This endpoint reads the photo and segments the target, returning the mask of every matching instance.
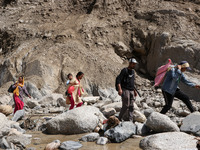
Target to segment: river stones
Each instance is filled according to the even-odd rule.
[[[84,142],[92,142],[96,141],[99,137],[99,134],[97,133],[89,133],[91,134],[84,135],[83,138],[82,136],[80,140]]]
[[[82,144],[80,142],[70,141],[66,141],[60,144],[62,145],[59,147],[61,150],[76,150],[82,147]]]
[[[104,145],[108,142],[108,138],[104,137],[99,137],[97,140],[96,144],[100,145]]]
[[[58,149],[61,144],[60,140],[54,140],[54,141],[46,145],[45,150],[53,150]]]

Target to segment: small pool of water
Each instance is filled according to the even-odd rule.
[[[55,140],[59,140],[62,142],[71,140],[74,141],[78,141],[83,135],[87,135],[86,134],[68,135],[51,135],[45,134],[39,131],[30,131],[26,133],[29,134],[30,134],[34,137],[32,137],[32,142],[31,144],[26,146],[27,148],[30,147],[34,147],[38,150],[43,150],[48,143],[50,143]],[[130,138],[125,141],[121,143],[109,143],[105,145],[98,145],[94,142],[81,142],[83,146],[80,150],[141,150],[139,147],[139,143],[142,138]]]

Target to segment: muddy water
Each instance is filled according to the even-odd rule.
[[[70,140],[74,141],[78,141],[84,134],[72,135],[51,135],[43,134],[42,132],[38,131],[34,132],[27,132],[27,134],[29,134],[33,135],[32,142],[30,145],[27,145],[27,149],[29,147],[34,147],[38,150],[43,150],[47,144],[55,140],[59,140],[62,142]],[[83,146],[80,150],[141,150],[139,147],[139,143],[141,139],[142,138],[129,138],[129,139],[121,143],[111,143],[104,145],[105,146],[95,144],[95,142],[82,142]]]

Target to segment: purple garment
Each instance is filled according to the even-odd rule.
[[[23,94],[25,93],[27,97],[29,94],[27,90],[25,84],[23,87],[19,86],[18,85],[19,91],[19,97],[22,102],[24,102],[23,99]],[[11,87],[14,89],[17,87],[14,85]]]

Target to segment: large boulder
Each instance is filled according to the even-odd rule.
[[[31,77],[35,76],[40,77],[40,82],[43,82],[42,83],[42,85],[40,85],[40,89],[44,88],[52,91],[56,90],[59,84],[58,80],[59,70],[60,70],[58,61],[55,58],[54,61],[56,63],[50,63],[51,60],[46,56],[47,59],[41,59],[41,57],[36,57],[29,61],[27,61],[25,71],[26,76],[30,78]],[[30,90],[32,94],[33,94],[35,98],[40,98],[40,93],[43,95],[41,91],[42,90],[38,91],[37,87],[33,84],[31,84],[30,87],[31,87]],[[32,83],[37,82],[34,78],[34,82],[33,80]],[[36,90],[35,92],[33,91]]]
[[[122,106],[122,102],[115,102],[110,104],[104,105],[101,109],[101,111],[103,111],[109,108],[113,108],[118,112],[121,110]]]
[[[43,97],[41,97],[43,98],[39,100],[39,104],[46,106],[56,106],[59,104],[56,102],[61,101],[58,99],[63,99],[64,102],[64,98],[62,94],[54,93],[51,94],[47,95]]]
[[[90,106],[84,106],[82,107],[76,108],[68,111],[57,116],[48,121],[46,125],[47,127],[47,133],[56,134],[76,134],[83,133],[92,132],[98,124],[99,122],[103,122],[104,119],[106,119],[103,115],[99,110],[98,108]]]
[[[141,140],[140,143],[140,148],[142,148],[144,150],[197,150],[196,145],[197,140],[194,139],[194,136],[192,136],[182,132],[170,132],[166,133],[161,133],[153,135],[148,136]]]
[[[180,131],[177,125],[172,121],[170,119],[168,116],[161,114],[157,112],[152,112],[154,113],[151,113],[146,122],[146,126],[153,130],[153,131],[158,132],[167,132]]]
[[[115,90],[117,89],[112,88],[108,88],[104,89],[100,88],[98,91],[98,93],[103,100],[108,99],[112,100],[112,102],[117,102],[121,101],[121,96],[119,96],[117,91]]]
[[[0,113],[0,123],[1,121],[0,126],[0,131],[1,133],[1,129],[5,128],[6,127],[10,127],[10,123],[8,122],[10,122],[4,114]]]
[[[38,101],[34,100],[30,99],[32,100],[28,100],[26,103],[27,106],[32,109],[33,108],[37,106],[39,106],[39,105]]]
[[[12,106],[8,105],[0,105],[0,112],[6,115],[7,116],[11,114],[12,114],[13,111]]]
[[[14,115],[12,119],[12,121],[17,121],[21,119],[25,116],[25,112],[23,108],[22,110],[17,110]]]
[[[117,126],[106,131],[104,134],[107,138],[113,142],[119,143],[124,141],[133,135],[136,134],[136,125],[131,122],[127,122],[129,121],[125,122],[122,122]]]
[[[36,85],[30,82],[28,82],[25,84],[28,91],[31,96],[36,99],[41,99],[42,98],[42,94],[41,93],[36,86]]]
[[[199,112],[195,112],[189,115],[184,119],[182,124],[180,128],[181,131],[195,134],[199,136],[200,136],[200,121],[199,123],[200,118],[200,114]]]
[[[0,104],[7,105],[5,104],[9,104],[10,100],[12,99],[11,96],[5,95],[1,96],[0,97]]]

